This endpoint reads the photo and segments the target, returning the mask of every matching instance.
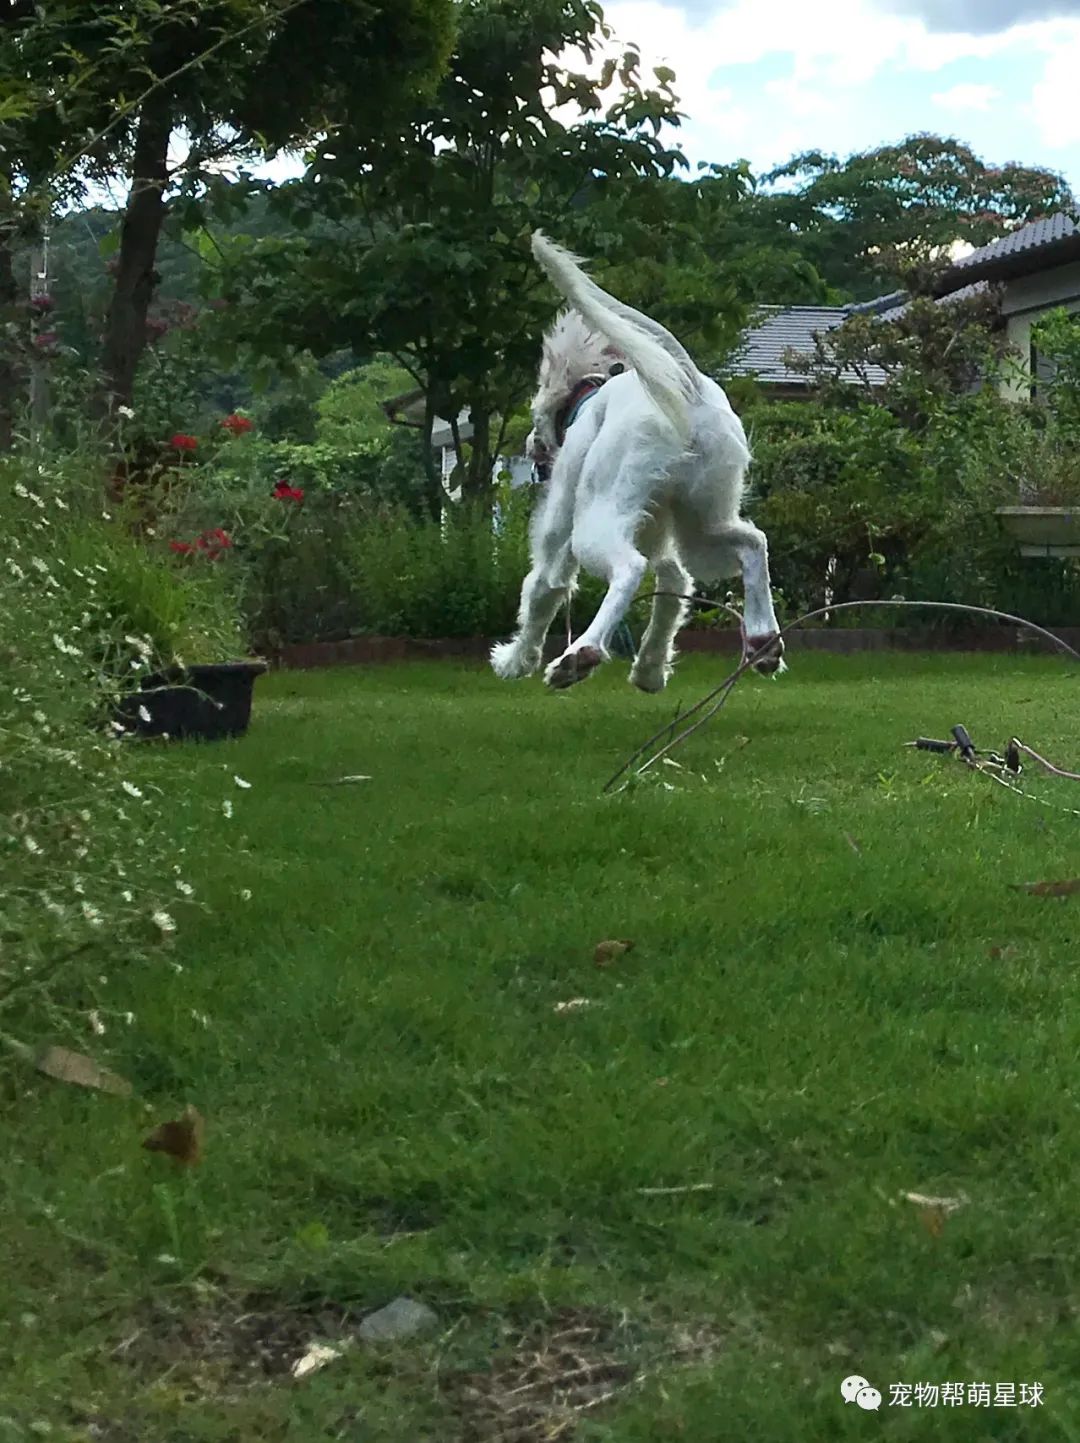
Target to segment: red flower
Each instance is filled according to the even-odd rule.
[[[38,334],[34,339],[34,343],[35,347],[42,350],[49,349],[57,343],[58,339],[58,333],[50,331]]]
[[[169,443],[172,449],[179,451],[193,451],[197,449],[198,442],[196,437],[183,433],[176,433],[172,437]]]
[[[38,314],[47,314],[53,310],[55,303],[51,295],[44,293],[31,297],[30,304],[32,310]]]
[[[221,421],[221,426],[235,436],[251,431],[254,423],[248,418],[234,412]]]
[[[187,554],[192,552],[194,548],[191,543],[177,540],[170,540],[169,545],[171,551],[182,554]]]
[[[198,549],[204,552],[212,559],[216,559],[226,550],[232,547],[233,543],[228,534],[221,528],[217,528],[203,533],[196,540],[195,545]]]
[[[279,480],[276,484],[272,493],[275,499],[284,500],[289,500],[301,503],[304,498],[304,489],[293,486],[285,480]]]

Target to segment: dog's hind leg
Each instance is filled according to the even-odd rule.
[[[710,527],[696,536],[680,527],[684,558],[699,580],[709,581],[733,574],[734,570],[741,570],[744,584],[743,642],[745,659],[773,643],[753,668],[763,675],[771,675],[785,670],[783,658],[784,646],[779,637],[779,626],[772,600],[766,535],[751,523],[742,519],[733,519]]]
[[[653,564],[657,593],[653,599],[650,620],[630,675],[630,681],[641,690],[652,693],[662,691],[672,674],[675,638],[688,610],[685,598],[692,590],[692,578],[675,555],[669,553],[656,558]]]

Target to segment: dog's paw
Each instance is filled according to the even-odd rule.
[[[640,657],[630,671],[629,682],[643,692],[654,694],[664,690],[673,672],[672,665],[658,664],[654,665],[642,664]]]
[[[759,674],[765,676],[778,676],[788,669],[784,660],[784,643],[777,633],[758,636],[749,636],[745,638],[744,661],[766,649],[759,659],[753,662],[753,669]]]
[[[539,650],[532,652],[524,651],[514,642],[506,642],[493,646],[490,656],[491,666],[497,676],[504,680],[519,679],[532,675],[539,667],[542,658]]]
[[[566,652],[547,666],[544,676],[545,684],[551,689],[564,690],[586,679],[604,660],[603,654],[597,647],[585,646]]]

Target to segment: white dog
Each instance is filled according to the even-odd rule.
[[[742,572],[744,583],[744,658],[776,642],[754,665],[765,675],[785,669],[772,600],[765,535],[739,515],[750,454],[744,431],[722,388],[698,370],[681,344],[657,322],[612,297],[587,277],[576,258],[537,232],[532,253],[573,309],[563,312],[545,338],[528,449],[534,464],[550,475],[532,527],[532,567],[523,585],[516,636],[492,649],[491,664],[501,678],[531,676],[540,667],[545,636],[560,606],[572,592],[580,566],[609,582],[607,594],[588,628],[545,672],[546,685],[562,689],[584,679],[608,656],[609,643],[651,565],[659,590],[630,680],[648,693],[663,690],[672,671],[675,636],[684,618],[694,578],[709,581]]]

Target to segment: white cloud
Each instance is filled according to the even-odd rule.
[[[1080,75],[1080,26],[1071,39],[1055,47],[1047,58],[1042,75],[1033,90],[1030,108],[1043,144],[1049,149],[1059,151],[1080,145],[1080,106],[1077,102],[1077,80]]]
[[[643,71],[658,63],[670,64],[686,121],[675,138],[692,161],[747,158],[758,172],[783,161],[795,151],[818,148],[845,153],[934,126],[935,106],[965,115],[967,136],[979,147],[977,118],[984,115],[995,145],[1001,139],[994,125],[998,100],[1011,105],[1016,116],[1016,148],[1031,164],[1039,164],[1041,146],[1075,146],[1080,128],[1080,108],[1070,104],[1080,70],[1080,20],[1064,14],[1080,0],[1036,0],[994,12],[1005,30],[934,29],[945,23],[962,26],[974,23],[962,3],[951,7],[928,0],[831,0],[825,24],[821,8],[790,0],[609,0],[604,13],[620,42],[635,41],[641,49]],[[885,71],[926,75],[965,63],[971,76],[937,92],[886,113],[875,99],[874,80]],[[979,62],[1004,56],[1029,64],[1033,56],[1047,57],[1045,74],[1027,108],[1021,94],[1005,94],[980,80]],[[751,90],[739,68],[765,61],[788,72]]]
[[[934,104],[945,110],[964,113],[974,111],[987,112],[1001,96],[1001,92],[993,85],[976,83],[958,83],[949,89],[932,95],[931,99]]]

